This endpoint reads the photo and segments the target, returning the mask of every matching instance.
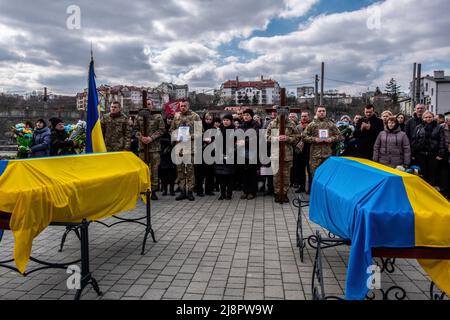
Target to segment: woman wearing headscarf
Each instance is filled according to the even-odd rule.
[[[214,195],[214,166],[207,164],[203,160],[202,164],[197,164],[194,166],[195,174],[195,187],[197,194],[197,196],[202,197],[206,194],[207,195]],[[202,121],[203,127],[203,132],[205,133],[209,130],[214,128],[214,116],[210,113],[206,113],[203,117]],[[213,140],[204,138],[202,145],[202,152]]]
[[[231,200],[234,180],[234,175],[236,170],[235,161],[235,144],[234,140],[229,142],[227,138],[227,133],[230,134],[235,128],[231,114],[228,114],[223,117],[222,122],[219,129],[223,143],[221,149],[216,147],[216,152],[220,152],[222,163],[216,163],[215,168],[215,173],[220,186],[220,196],[218,200],[225,200],[223,199]],[[228,144],[233,143],[230,145]]]

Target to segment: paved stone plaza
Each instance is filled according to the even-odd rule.
[[[163,197],[152,205],[153,226],[159,243],[155,244],[149,239],[145,256],[140,255],[144,227],[136,224],[123,224],[110,229],[94,223],[89,227],[91,269],[104,294],[100,299],[215,299],[234,300],[291,299],[298,300],[311,299],[311,280],[313,249],[306,247],[305,262],[301,263],[296,243],[296,231],[297,209],[291,204],[280,205],[275,203],[271,197],[259,197],[253,200],[239,200],[240,193],[235,192],[232,201],[218,201],[216,196],[197,198],[195,202],[184,201],[176,202],[173,197]],[[0,267],[0,299],[73,299],[75,291],[67,289],[66,282],[69,275],[64,270],[58,269],[43,270],[25,277]],[[394,283],[404,288],[409,299],[428,299],[429,280],[416,261],[397,259],[397,270],[391,275],[382,274],[382,287],[389,287]],[[60,240],[64,231],[63,227],[49,227],[34,241],[33,256],[43,260],[59,262],[79,259],[79,242],[74,233],[69,234],[63,253],[58,252]],[[343,246],[324,250],[324,269],[327,294],[343,296],[349,248]],[[11,232],[7,230],[0,246],[0,261],[11,258],[13,241]],[[308,221],[306,209],[303,221],[305,236],[311,235],[319,227]],[[121,215],[127,217],[143,215],[145,207],[140,203],[135,211]],[[83,293],[82,299],[97,299],[95,292],[90,288]]]

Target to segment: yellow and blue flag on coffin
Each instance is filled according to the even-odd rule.
[[[53,222],[59,222],[66,223],[70,222],[79,223],[82,219],[95,220],[104,219],[114,214],[134,209],[140,193],[148,191],[150,184],[150,176],[148,168],[137,156],[130,152],[112,152],[110,153],[96,153],[67,156],[13,160],[8,161],[0,160],[0,212],[11,214],[9,226],[14,236],[14,259],[18,269],[23,273],[26,269],[32,249],[33,239]]]
[[[87,118],[86,141],[86,153],[99,152],[107,152],[103,137],[100,120],[100,114],[98,97],[96,84],[95,79],[94,65],[94,61],[91,56],[91,60],[89,70],[88,96],[87,111]]]
[[[351,241],[346,284],[346,299],[364,299],[368,291],[367,281],[372,274],[369,270],[372,263],[372,248],[411,248],[415,247],[450,248],[450,203],[420,177],[399,171],[368,160],[353,158],[344,158],[332,157],[322,164],[316,172],[311,190],[310,219],[340,237]],[[420,264],[437,286],[443,291],[450,295],[450,260],[419,260]]]

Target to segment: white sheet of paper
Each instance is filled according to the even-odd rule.
[[[190,127],[188,126],[182,126],[178,128],[178,130],[177,141],[184,142],[189,141],[190,139]]]
[[[266,167],[262,166],[260,169],[260,175],[263,176],[269,176],[273,175],[272,168],[270,167]]]
[[[319,138],[323,140],[328,139],[329,137],[329,130],[327,129],[320,129],[319,132]]]

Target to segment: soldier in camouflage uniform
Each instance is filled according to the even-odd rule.
[[[281,203],[288,203],[289,201],[287,195],[290,183],[290,174],[293,163],[293,149],[300,140],[300,133],[296,127],[296,124],[286,116],[285,119],[285,134],[278,137],[272,136],[272,130],[276,129],[280,130],[281,116],[279,115],[269,124],[266,135],[268,141],[271,142],[274,138],[285,142],[284,147],[285,152],[284,165],[283,171],[279,170],[274,176],[274,188],[276,197],[275,201]],[[280,175],[283,175],[284,181],[282,188],[282,192],[280,192]],[[274,159],[273,157],[271,162],[281,160],[277,154]]]
[[[136,135],[139,141],[139,155],[142,160],[145,161],[145,145],[148,145],[148,157],[151,173],[151,177],[152,191],[151,200],[158,200],[155,190],[157,189],[158,181],[158,170],[160,162],[160,138],[165,130],[165,125],[161,114],[152,114],[153,106],[153,102],[149,99],[147,102],[147,109],[142,109],[138,114],[136,118],[136,123],[135,127]],[[147,136],[144,135],[144,117],[147,121]]]
[[[303,133],[302,138],[305,143],[311,143],[310,156],[310,165],[312,176],[314,176],[316,169],[327,159],[333,154],[333,144],[341,140],[341,135],[336,125],[330,120],[326,118],[326,110],[324,106],[319,106],[316,111],[316,116],[312,122],[307,127]]]
[[[189,133],[192,142],[191,147],[191,160],[189,164],[184,163],[177,165],[177,176],[178,184],[181,190],[181,194],[176,199],[177,201],[187,199],[194,202],[193,190],[195,182],[194,173],[194,154],[195,150],[194,139],[194,122],[200,122],[200,128],[201,126],[201,119],[198,114],[190,110],[190,106],[188,101],[184,100],[180,102],[180,111],[175,114],[170,130],[171,135],[181,127],[189,127]]]
[[[108,152],[119,151],[126,151],[130,150],[131,132],[131,128],[128,123],[128,119],[126,115],[121,112],[121,106],[119,102],[112,102],[110,109],[110,113],[104,115],[101,121],[101,126],[106,148]]]

